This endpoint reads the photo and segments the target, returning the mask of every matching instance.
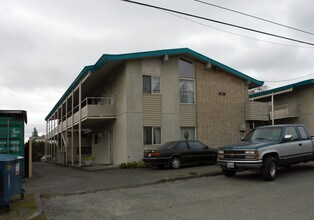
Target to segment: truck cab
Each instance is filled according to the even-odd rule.
[[[306,128],[302,125],[288,124],[290,125],[276,125],[259,127],[251,131],[242,139],[241,143],[239,143],[219,148],[218,157],[218,162],[224,174],[229,177],[234,176],[237,172],[249,170],[259,172],[261,173],[265,180],[274,180],[276,176],[278,167],[283,166],[290,165],[302,162],[313,160],[313,140]]]

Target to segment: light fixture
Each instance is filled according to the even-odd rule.
[[[165,62],[169,60],[169,57],[167,53],[166,53],[163,58],[163,62]]]
[[[212,66],[210,62],[207,62],[205,68],[207,69],[212,68]]]

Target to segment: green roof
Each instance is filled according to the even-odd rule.
[[[286,90],[309,85],[314,84],[314,79],[311,79],[307,80],[295,83],[280,87],[265,91],[260,92],[258,93],[252,94],[248,97],[253,98],[254,98],[266,95],[273,93],[274,93]]]
[[[260,86],[264,84],[264,82],[255,79],[244,74],[219,62],[207,57],[188,48],[180,48],[178,49],[171,49],[142,52],[122,54],[112,55],[114,54],[105,54],[101,56],[97,62],[93,65],[85,66],[60,99],[54,107],[50,112],[45,119],[47,121],[49,117],[53,114],[60,105],[71,92],[88,73],[90,71],[94,71],[98,70],[103,67],[107,63],[113,61],[119,61],[135,59],[139,59],[153,57],[158,57],[163,56],[167,54],[168,56],[175,55],[184,54],[192,56],[201,61],[206,63],[210,62],[212,66],[216,66],[223,70],[232,74],[237,77],[241,78],[250,82],[252,88]]]

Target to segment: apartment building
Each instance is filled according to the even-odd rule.
[[[310,131],[312,136],[314,136],[314,79],[311,79],[299,82],[273,89],[250,95],[250,101],[249,105],[251,108],[250,112],[251,112],[255,119],[259,118],[261,120],[252,120],[252,123],[255,123],[255,126],[267,124],[287,124],[291,123],[304,124]]]
[[[218,147],[239,140],[247,128],[245,111],[248,101],[248,89],[263,85],[263,83],[223,64],[187,48],[163,50],[115,55],[103,54],[95,64],[84,68],[50,112],[45,119],[47,131],[46,139],[46,154],[52,155],[52,162],[81,166],[85,156],[93,156],[98,164],[117,164],[141,160],[144,148],[156,146],[167,141],[187,138],[200,140],[211,147]]]

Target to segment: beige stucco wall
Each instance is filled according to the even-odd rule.
[[[168,61],[164,62],[162,65],[161,90],[162,100],[162,143],[172,140],[177,140],[180,136],[180,105],[179,103],[180,99],[179,90],[178,67],[178,57],[170,57]]]
[[[126,99],[127,95],[126,84],[127,84],[126,77],[126,66],[124,63],[121,68],[117,69],[112,75],[110,80],[112,83],[111,90],[112,88],[112,93],[115,97],[116,113],[116,118],[113,124],[113,164],[119,164],[126,161],[127,155],[127,130],[126,126],[127,122],[127,117],[126,113],[127,105]]]
[[[129,60],[126,65],[126,104],[127,108],[126,117],[126,125],[125,123],[127,133],[126,135],[127,141],[126,145],[127,149],[126,161],[130,162],[133,161],[138,161],[142,159],[143,153],[143,143],[142,139],[143,135],[143,129],[142,98],[143,90],[142,83],[141,60]]]

